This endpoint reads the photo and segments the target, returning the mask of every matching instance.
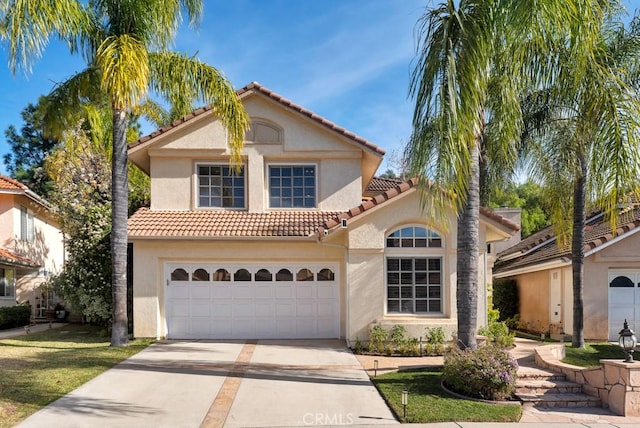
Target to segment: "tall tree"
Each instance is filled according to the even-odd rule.
[[[58,139],[46,137],[44,132],[42,112],[39,105],[28,104],[22,111],[21,115],[24,122],[19,133],[14,125],[10,125],[5,131],[6,139],[11,148],[10,152],[3,156],[3,160],[9,174],[14,178],[26,184],[33,191],[39,195],[46,198],[51,188],[51,181],[43,167],[46,156],[58,145]]]
[[[521,125],[520,94],[528,79],[541,80],[554,73],[546,73],[546,64],[539,59],[539,54],[551,50],[548,40],[557,40],[556,34],[562,33],[577,62],[584,63],[594,43],[591,33],[592,23],[600,19],[601,11],[599,2],[552,0],[447,0],[424,14],[419,27],[418,58],[411,78],[410,93],[415,100],[412,135],[407,148],[408,158],[412,160],[412,171],[420,177],[424,188],[439,190],[424,193],[429,202],[424,204],[441,217],[446,205],[453,203],[458,214],[457,287],[458,345],[463,348],[476,346],[479,244],[480,154],[492,157],[494,164],[510,170],[515,163]]]
[[[170,100],[184,100],[185,96],[193,96],[212,105],[216,114],[229,131],[229,147],[232,161],[237,162],[248,120],[246,113],[232,86],[219,71],[193,57],[169,51],[184,12],[193,26],[199,22],[202,12],[203,0],[100,0],[85,2],[78,0],[3,0],[0,4],[0,33],[8,45],[9,65],[12,72],[21,67],[28,71],[33,60],[41,56],[50,38],[55,37],[67,42],[71,53],[80,53],[86,62],[87,68],[56,86],[48,97],[50,107],[44,119],[52,132],[71,127],[69,119],[87,100],[111,107],[113,128],[112,181],[112,227],[111,236],[113,311],[112,346],[122,346],[128,344],[126,299],[127,201],[127,153],[126,130],[131,113],[148,98],[150,91],[163,95]]]
[[[591,206],[603,209],[611,220],[614,231],[618,205],[625,202],[630,191],[637,190],[640,173],[640,95],[632,85],[640,75],[640,35],[637,18],[630,31],[625,28],[618,10],[614,10],[599,28],[600,39],[594,60],[586,65],[585,69],[577,70],[566,52],[559,57],[564,70],[553,85],[531,95],[531,117],[535,119],[527,136],[527,145],[531,174],[544,180],[552,207],[555,228],[559,236],[571,237],[573,292],[573,322],[572,343],[574,347],[584,347],[584,309],[583,304],[585,225],[587,209]],[[569,244],[559,239],[560,246]]]

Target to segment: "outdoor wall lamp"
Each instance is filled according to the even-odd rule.
[[[403,390],[402,393],[402,397],[403,413],[403,417],[406,421],[406,408],[408,404],[408,392],[407,390]]]
[[[623,328],[619,333],[619,345],[624,351],[626,355],[624,362],[629,363],[634,363],[633,356],[632,355],[637,344],[637,339],[633,330],[629,329],[627,320],[625,319],[624,323]]]

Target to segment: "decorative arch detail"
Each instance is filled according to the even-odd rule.
[[[283,144],[283,128],[272,122],[262,119],[255,119],[250,121],[250,127],[245,134],[245,140],[249,142],[267,144]]]

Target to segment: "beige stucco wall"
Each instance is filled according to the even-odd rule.
[[[209,262],[213,260],[225,263],[235,262],[266,263],[296,263],[305,262],[312,263],[327,262],[338,263],[340,267],[339,275],[341,292],[341,335],[344,335],[345,305],[344,298],[345,280],[344,249],[339,246],[319,245],[313,241],[229,241],[219,240],[197,241],[145,240],[133,240],[134,250],[134,336],[139,337],[166,337],[166,325],[163,320],[165,312],[164,295],[165,288],[164,277],[164,265],[170,262]]]
[[[549,325],[549,274],[548,270],[520,275],[516,277],[520,301],[520,318],[521,322],[528,324],[527,329],[538,332],[542,332],[547,330]]]
[[[268,209],[268,164],[316,164],[317,194],[317,209],[325,211],[347,210],[360,204],[362,192],[363,151],[351,142],[312,121],[284,110],[275,103],[261,97],[252,97],[243,102],[250,117],[271,123],[283,129],[283,142],[264,144],[246,142],[241,154],[246,167],[246,203],[248,212],[262,212]],[[208,114],[185,127],[168,132],[166,136],[149,150],[151,185],[151,210],[188,210],[197,209],[196,163],[218,162],[226,165],[229,159],[229,153],[226,147],[226,132],[214,115]]]

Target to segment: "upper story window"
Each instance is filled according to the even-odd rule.
[[[20,240],[28,242],[33,242],[35,234],[34,231],[34,216],[26,207],[22,206],[20,208],[21,212],[20,231]]]
[[[197,165],[198,195],[198,207],[233,208],[245,208],[245,170],[243,165],[238,171],[235,167],[227,165]]]
[[[425,248],[442,248],[442,238],[435,232],[421,226],[412,226],[399,229],[387,235],[385,254],[386,266],[387,313],[428,314],[443,314],[443,266],[444,254],[439,254],[429,250],[428,257],[425,253]]]
[[[269,184],[270,208],[312,208],[316,207],[316,169],[315,165],[271,165],[269,168]]]

